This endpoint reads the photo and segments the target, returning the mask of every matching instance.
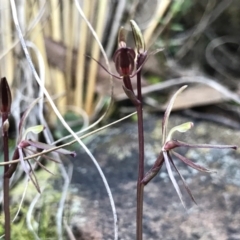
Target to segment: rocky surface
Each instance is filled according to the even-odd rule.
[[[211,169],[216,169],[217,173],[206,174],[197,172],[175,159],[176,164],[189,186],[199,206],[196,206],[192,203],[179,178],[175,175],[181,188],[187,208],[187,211],[183,208],[164,167],[153,181],[146,186],[144,200],[144,217],[143,221],[144,239],[153,240],[157,239],[172,240],[192,240],[196,239],[207,240],[235,240],[240,239],[240,207],[240,151],[207,149],[196,150],[181,149],[181,153],[198,163]],[[119,240],[130,240],[135,239],[135,208],[138,149],[136,123],[128,121],[119,124],[92,137],[87,145],[97,159],[107,178],[115,200],[118,215],[119,227]],[[74,161],[74,169],[71,187],[71,195],[72,217],[71,224],[78,239],[113,239],[113,219],[107,194],[99,174],[91,161],[82,151]],[[189,132],[174,136],[181,141],[196,143],[240,144],[240,131],[233,130],[212,123],[201,121],[194,121],[195,127]],[[145,119],[145,129],[146,171],[150,168],[161,148],[161,116],[147,115]],[[170,122],[170,127],[191,120],[177,115],[172,115]]]

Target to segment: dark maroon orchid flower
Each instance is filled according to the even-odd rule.
[[[123,88],[128,97],[132,100],[134,104],[140,104],[138,103],[137,103],[135,94],[132,87],[131,78],[135,77],[136,75],[140,76],[140,73],[143,66],[147,59],[147,53],[146,51],[142,52],[138,52],[137,58],[135,52],[133,48],[129,47],[127,47],[126,42],[125,36],[124,29],[122,26],[119,31],[118,38],[118,44],[119,48],[115,51],[113,58],[115,65],[116,70],[119,75],[116,75],[108,71],[101,63],[94,59],[93,60],[97,62],[104,70],[112,76],[116,78],[116,79],[123,80]],[[136,32],[135,30],[134,37],[136,36]],[[136,69],[134,72],[135,66],[136,64]],[[140,45],[136,43],[136,46]],[[134,30],[136,28],[133,28],[133,32]],[[141,87],[139,86],[138,90]]]
[[[126,47],[120,47],[115,53],[113,57],[114,63],[115,61],[115,66],[118,73],[121,77],[127,76],[131,77],[132,74],[134,69],[135,63],[135,53],[133,49]]]

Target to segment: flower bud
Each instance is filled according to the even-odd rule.
[[[0,110],[2,114],[5,113],[10,113],[11,105],[12,100],[11,93],[7,80],[5,77],[2,77],[0,83]]]

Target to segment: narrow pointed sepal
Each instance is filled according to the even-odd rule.
[[[174,163],[172,158],[170,154],[169,153],[168,151],[168,156],[172,165],[174,168],[176,172],[177,172],[181,179],[186,190],[193,202],[197,205],[196,201],[192,193],[191,192],[190,188],[188,187],[185,180],[179,171]]]
[[[179,147],[197,148],[207,148],[211,149],[209,148],[222,149],[232,149],[237,150],[237,145],[226,145],[210,144],[191,144],[184,142],[176,140],[174,140],[176,145]]]
[[[172,151],[171,153],[173,153],[176,157],[182,161],[187,165],[190,167],[202,172],[210,173],[212,172],[216,172],[215,170],[211,170],[201,166],[197,164],[196,164],[189,159],[183,156],[176,152]]]
[[[163,154],[166,166],[170,180],[171,180],[174,187],[177,193],[182,204],[185,209],[186,209],[185,205],[183,201],[182,194],[178,185],[172,171],[169,160],[167,152],[164,151]]]

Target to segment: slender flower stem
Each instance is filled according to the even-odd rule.
[[[136,234],[137,240],[142,240],[142,230],[143,210],[143,204],[144,186],[142,183],[142,181],[144,177],[144,139],[143,118],[143,107],[142,102],[141,81],[141,72],[140,70],[137,74],[137,97],[140,103],[136,107],[138,119],[138,131],[139,151],[139,160],[138,171],[137,192],[137,204],[136,223],[137,227],[136,228]],[[138,55],[137,68],[138,69],[141,64],[141,55]]]
[[[10,240],[10,234],[11,230],[10,221],[10,210],[9,203],[10,199],[9,194],[9,177],[5,175],[4,176],[4,182],[3,186],[4,196],[4,206],[5,224],[5,240]],[[3,146],[4,160],[5,162],[9,162],[9,157],[8,138],[8,129],[5,129],[4,124],[7,119],[8,121],[8,115],[3,113],[2,116],[2,128]],[[9,165],[5,165],[4,168],[4,174],[6,174],[9,168]]]
[[[138,126],[138,131],[139,151],[139,159],[138,172],[137,191],[137,211],[136,216],[137,226],[136,230],[137,240],[142,240],[142,229],[143,209],[143,198],[144,186],[142,183],[142,182],[144,175],[144,144],[143,125],[142,107],[142,103],[138,106],[137,106]]]

